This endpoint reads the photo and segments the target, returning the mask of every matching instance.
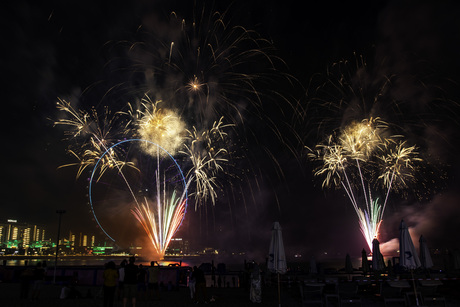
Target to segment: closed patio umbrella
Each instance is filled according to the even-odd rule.
[[[400,266],[404,267],[408,269],[415,269],[421,266],[421,264],[409,232],[408,228],[403,219],[400,225],[400,235],[399,239],[400,249]]]
[[[362,270],[364,275],[366,275],[370,270],[369,262],[367,257],[367,253],[365,249],[363,247],[362,253],[361,251],[362,257]]]
[[[311,256],[310,261],[310,274],[316,274],[318,273],[316,260],[314,256]]]
[[[345,263],[345,272],[348,274],[352,274],[354,271],[350,255],[348,254],[346,254]]]
[[[278,290],[279,306],[281,306],[280,297],[280,274],[286,273],[287,267],[283,241],[282,234],[282,230],[279,222],[274,222],[272,229],[272,235],[270,244],[269,253],[268,270],[278,275]]]
[[[412,240],[407,226],[403,220],[401,220],[400,227],[399,246],[400,244],[400,266],[410,270],[412,275],[413,285],[416,301],[417,306],[419,306],[419,302],[414,278],[413,277],[413,270],[421,266],[420,262]]]
[[[426,241],[426,239],[421,235],[419,240],[420,246],[419,245],[420,253],[420,257],[421,267],[425,269],[429,269],[429,268],[433,267],[433,263]]]
[[[374,239],[372,243],[373,243],[372,260],[372,264],[373,270],[374,272],[378,271],[382,271],[385,267],[384,259],[382,254],[381,254],[379,245],[380,245],[379,241],[376,239]]]
[[[429,268],[433,267],[433,262],[425,239],[422,234],[419,240],[420,246],[419,244],[420,256],[421,267],[425,269],[429,269]]]

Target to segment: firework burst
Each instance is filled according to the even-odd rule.
[[[145,95],[142,99],[139,107],[134,111],[130,103],[129,110],[127,113],[131,118],[128,125],[130,131],[133,137],[138,137],[138,138],[150,141],[152,143],[146,143],[147,148],[143,148],[146,152],[154,155],[158,152],[155,146],[151,147],[149,144],[153,143],[161,146],[166,151],[162,154],[168,153],[174,156],[182,146],[185,133],[186,133],[185,124],[177,113],[172,110],[161,107],[161,101],[157,101],[153,102],[149,96]]]
[[[191,20],[182,19],[175,11],[170,14],[168,27],[161,29],[162,33],[158,33],[158,28],[145,23],[137,32],[138,41],[121,45],[133,62],[126,70],[132,75],[144,75],[142,92],[147,92],[175,107],[180,105],[184,118],[194,119],[195,123],[206,123],[216,121],[223,115],[235,124],[243,121],[247,115],[243,113],[242,103],[252,107],[251,112],[257,112],[262,106],[262,96],[266,101],[269,96],[261,89],[260,84],[269,82],[269,79],[279,77],[274,73],[277,65],[284,65],[280,59],[273,55],[274,48],[269,41],[260,37],[257,32],[238,26],[232,27],[225,22],[226,13],[213,12],[203,7]],[[257,70],[252,69],[256,64]]]
[[[344,128],[338,135],[330,135],[324,144],[318,144],[309,154],[309,158],[320,163],[313,174],[323,177],[322,187],[341,187],[347,195],[358,217],[361,231],[370,249],[372,249],[372,242],[377,236],[391,189],[396,190],[395,181],[400,189],[407,187],[409,181],[413,180],[417,162],[421,161],[415,146],[408,146],[406,141],[400,141],[401,136],[382,137],[388,128],[387,124],[376,118],[352,123]],[[372,189],[376,189],[380,185],[386,190],[384,203],[380,205],[379,198],[373,198]],[[363,196],[363,202],[358,196]]]
[[[224,171],[224,164],[228,162],[228,150],[220,145],[225,142],[228,135],[225,129],[234,126],[231,124],[224,124],[222,118],[218,121],[214,122],[211,129],[198,132],[195,126],[189,131],[187,137],[188,141],[185,145],[185,149],[182,153],[188,156],[193,166],[187,173],[187,177],[191,179],[195,182],[195,191],[193,194],[197,200],[196,207],[210,199],[214,205],[217,195],[216,189],[218,186],[216,174]]]
[[[94,166],[99,159],[104,155],[104,159],[101,161],[100,176],[108,169],[113,168],[121,168],[125,166],[134,167],[133,163],[120,160],[115,150],[109,148],[118,140],[117,137],[122,137],[125,131],[120,131],[116,128],[121,122],[121,113],[116,113],[112,115],[108,108],[104,108],[104,113],[101,117],[93,107],[91,113],[83,110],[77,110],[72,107],[70,102],[59,98],[57,105],[57,109],[67,116],[55,122],[55,125],[60,125],[66,127],[65,134],[68,138],[75,142],[76,146],[69,146],[68,153],[79,161],[76,163],[69,163],[60,167],[78,166],[77,178],[89,167]],[[108,151],[107,155],[103,154]]]
[[[433,155],[433,148],[437,148],[427,136],[442,131],[439,127],[439,119],[451,121],[450,117],[457,112],[458,104],[439,98],[445,96],[438,87],[432,86],[428,80],[419,80],[413,75],[397,75],[388,73],[388,66],[383,62],[377,62],[370,67],[362,56],[355,54],[353,60],[344,60],[331,64],[324,74],[318,74],[313,77],[307,92],[307,101],[299,114],[301,118],[304,144],[314,144],[319,139],[325,140],[310,150],[309,157],[321,165],[315,169],[314,174],[323,178],[322,183],[324,188],[333,186],[344,189],[360,219],[360,228],[363,233],[369,233],[369,229],[378,229],[380,224],[371,220],[381,221],[387,205],[390,192],[397,192],[406,196],[410,193],[419,200],[428,199],[434,195],[434,191],[443,187],[439,186],[445,178],[445,173],[439,156]],[[374,235],[365,235],[369,243]],[[401,88],[402,84],[410,84],[410,88]],[[439,139],[444,140],[444,136],[439,135]],[[385,122],[392,123],[390,128]],[[406,93],[418,93],[412,96]],[[370,120],[360,121],[373,118],[373,124]],[[374,198],[371,189],[377,197]]]

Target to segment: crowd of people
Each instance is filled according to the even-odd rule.
[[[35,268],[28,267],[21,273],[20,280],[21,285],[20,292],[20,299],[28,299],[30,294],[30,299],[35,300],[39,298],[42,287],[45,277],[47,268],[46,263],[38,262]]]
[[[123,300],[123,306],[126,307],[130,305],[136,307],[136,299],[151,300],[160,300],[159,265],[156,261],[152,261],[149,267],[145,267],[141,264],[135,264],[135,257],[130,257],[128,261],[123,260],[118,269],[113,261],[108,262],[103,273],[103,297],[104,307],[112,307],[114,303],[115,298]],[[206,281],[204,271],[195,266],[190,270],[188,278],[188,283],[190,290],[190,297],[193,302],[208,302],[206,290]],[[172,284],[168,284],[166,287],[172,287]]]
[[[160,289],[171,290],[175,288],[171,281],[166,284],[160,283],[160,263],[151,260],[150,266],[137,265],[135,257],[131,257],[127,260],[123,260],[118,266],[112,261],[106,262],[102,276],[103,277],[102,294],[104,307],[113,307],[115,300],[122,301],[124,307],[136,306],[136,300],[160,300]],[[253,262],[246,267],[245,274],[236,279],[232,275],[231,283],[225,279],[225,275],[221,276],[225,268],[218,268],[219,274],[215,274],[215,269],[212,264],[211,286],[218,287],[242,286],[247,285],[250,291],[250,300],[255,303],[260,303],[261,293],[261,283],[260,270],[257,263]],[[35,267],[28,267],[21,273],[21,289],[20,296],[24,299],[38,299],[46,277],[46,263],[38,262]],[[181,274],[181,284],[187,284],[189,288],[191,301],[195,303],[207,303],[213,300],[212,296],[208,299],[205,272],[209,272],[209,268],[194,267]],[[60,299],[79,298],[85,297],[78,289],[78,272],[74,272],[73,277],[65,282],[61,290]],[[87,292],[86,297],[92,297],[93,293]],[[242,284],[237,283],[238,278]]]
[[[145,268],[142,264],[138,265],[135,264],[135,257],[130,257],[129,261],[123,260],[118,269],[113,261],[107,262],[103,275],[104,282],[103,285],[103,297],[104,307],[112,307],[116,297],[123,300],[123,306],[127,306],[130,302],[132,307],[136,307],[136,298],[160,300],[159,283],[159,264],[155,261],[151,261],[150,267]]]

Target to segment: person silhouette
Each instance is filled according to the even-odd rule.
[[[135,257],[133,256],[129,258],[129,263],[125,267],[124,272],[125,270],[124,283],[124,289],[123,306],[126,307],[129,298],[131,298],[132,306],[135,307],[136,305],[137,288],[139,268],[135,263]]]

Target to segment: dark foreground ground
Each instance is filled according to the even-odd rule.
[[[138,298],[136,307],[153,306],[236,306],[240,307],[251,306],[279,306],[278,299],[278,289],[276,284],[263,287],[262,304],[255,304],[249,301],[249,290],[242,288],[207,288],[207,295],[210,302],[195,304],[191,301],[188,288],[184,287],[169,291],[165,290],[160,292],[161,297],[160,300],[153,300],[142,298]],[[24,299],[20,299],[20,284],[16,282],[4,282],[0,284],[0,307],[31,306],[49,307],[60,306],[103,306],[102,289],[97,286],[78,286],[77,290],[82,294],[83,298],[67,299],[59,299],[62,286],[51,284],[44,284],[38,300]],[[285,284],[281,288],[281,306],[302,306],[302,302],[298,285],[293,284],[290,286]],[[370,292],[361,294],[362,303],[354,306],[385,306],[383,301],[377,294]],[[447,289],[446,297],[447,305],[453,307],[460,306],[460,301],[458,293],[460,289],[457,282],[452,289]],[[122,300],[116,300],[114,306],[123,306]],[[132,306],[130,301],[127,306]],[[444,306],[442,303],[438,306]]]

